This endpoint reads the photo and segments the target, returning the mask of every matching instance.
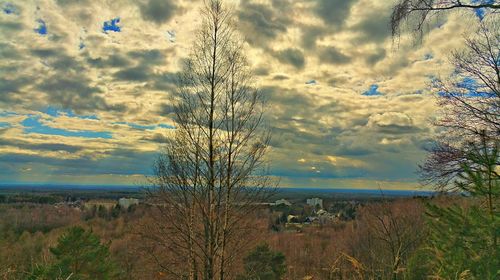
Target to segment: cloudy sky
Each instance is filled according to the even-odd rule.
[[[272,175],[280,177],[282,187],[393,188],[418,188],[417,166],[425,157],[425,147],[431,146],[434,130],[429,123],[436,115],[435,99],[429,84],[434,77],[446,77],[453,70],[447,62],[450,51],[461,47],[464,34],[479,21],[473,12],[450,13],[433,19],[421,40],[407,30],[397,41],[391,37],[388,22],[393,2],[388,0],[243,0],[230,1],[246,44],[246,51],[257,78],[257,84],[269,101],[268,122],[274,132],[269,155]],[[151,166],[165,138],[173,131],[175,124],[169,116],[169,97],[182,60],[189,52],[195,29],[199,26],[200,1],[178,0],[40,0],[0,1],[0,183],[129,184],[141,184],[151,171]]]

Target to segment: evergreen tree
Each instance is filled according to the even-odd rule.
[[[431,275],[440,279],[500,279],[500,248],[498,242],[498,237],[500,233],[500,214],[498,210],[500,194],[500,182],[497,170],[499,151],[497,142],[492,145],[483,144],[481,148],[473,147],[469,155],[470,163],[463,166],[464,172],[460,174],[460,180],[456,185],[473,200],[473,205],[467,208],[456,205],[448,207],[442,207],[431,204],[427,205],[428,222],[430,229],[429,241],[426,248],[422,249],[413,259],[414,263],[420,263],[409,266],[410,279],[422,279],[420,274],[424,270],[423,265],[430,269]]]
[[[112,279],[115,273],[115,265],[111,260],[108,246],[100,242],[99,237],[94,234],[91,230],[87,231],[80,227],[72,227],[59,237],[57,247],[50,247],[50,252],[55,256],[55,262],[51,265],[37,267],[29,279],[70,279],[74,280],[99,279]]]
[[[269,248],[268,244],[261,244],[254,249],[249,255],[244,258],[244,265],[245,273],[237,277],[238,280],[278,280],[282,278],[286,272],[285,256],[281,252],[277,252],[273,251]]]

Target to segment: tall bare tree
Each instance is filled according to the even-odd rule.
[[[451,61],[455,68],[454,74],[447,80],[436,80],[434,85],[438,94],[438,104],[441,109],[440,116],[435,124],[441,131],[436,145],[432,148],[426,161],[420,168],[423,179],[428,183],[436,183],[440,189],[444,189],[455,184],[449,184],[452,180],[457,179],[457,175],[461,173],[465,163],[470,163],[468,158],[469,150],[474,147],[481,147],[485,145],[494,146],[500,137],[500,23],[494,20],[481,23],[478,33],[466,38],[464,50],[452,52]]]
[[[185,62],[173,100],[176,125],[175,135],[167,144],[164,151],[155,164],[154,187],[150,194],[158,215],[146,233],[150,238],[171,253],[152,250],[153,254],[166,272],[174,278],[201,279],[226,279],[232,277],[231,268],[245,246],[247,232],[252,228],[248,221],[251,214],[270,191],[271,179],[266,175],[266,162],[264,158],[270,138],[269,131],[262,129],[264,98],[253,85],[254,81],[243,51],[243,45],[236,31],[231,11],[219,0],[206,0],[202,12],[202,24],[196,35],[191,55]]]
[[[409,21],[413,27],[414,31],[422,32],[426,22],[433,16],[440,13],[452,10],[470,10],[487,9],[495,12],[500,10],[500,1],[496,0],[474,0],[470,1],[452,0],[398,0],[392,11],[390,24],[391,24],[392,35],[397,37],[400,33],[400,29],[402,24]]]

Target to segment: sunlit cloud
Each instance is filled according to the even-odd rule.
[[[431,23],[422,42],[415,42],[413,34],[403,33],[397,43],[391,39],[388,23],[392,2],[363,0],[238,1],[227,1],[233,6],[244,48],[255,76],[256,83],[268,101],[265,119],[273,134],[269,155],[271,176],[281,177],[282,186],[376,188],[380,183],[389,188],[413,188],[417,186],[416,167],[425,157],[425,150],[434,132],[429,120],[436,113],[431,78],[451,76],[454,69],[448,62],[448,55],[463,44],[462,34],[484,17],[481,11],[446,15]],[[145,174],[150,174],[153,161],[175,129],[172,107],[172,95],[182,63],[191,49],[194,31],[201,23],[199,12],[201,1],[174,0],[108,1],[0,1],[0,170],[3,182],[21,182],[131,184],[142,182]],[[464,91],[479,94],[472,81],[464,81]]]

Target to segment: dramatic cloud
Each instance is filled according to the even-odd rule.
[[[176,5],[174,0],[147,0],[140,4],[141,15],[145,20],[149,20],[157,24],[165,23],[174,16],[178,9]]]
[[[265,119],[273,134],[269,156],[272,176],[281,176],[282,186],[319,187],[377,187],[380,181],[383,187],[406,188],[417,186],[416,165],[422,161],[434,133],[429,121],[437,111],[429,85],[434,78],[452,76],[454,68],[447,63],[449,54],[463,45],[462,33],[472,30],[486,14],[482,11],[448,14],[430,22],[422,42],[416,42],[411,33],[404,32],[396,43],[390,38],[389,17],[393,2],[381,0],[255,0],[247,1],[227,0],[234,8],[235,18],[256,83],[269,103]],[[203,1],[179,0],[101,1],[87,0],[40,0],[36,1],[0,1],[0,170],[3,182],[122,184],[144,183],[144,174],[151,174],[151,164],[176,127],[173,117],[172,96],[182,64],[191,49],[196,28],[202,23],[199,13]],[[465,95],[487,97],[488,92],[477,88],[477,83],[457,78]]]
[[[283,63],[289,64],[298,69],[300,69],[304,68],[305,64],[305,58],[303,53],[301,50],[294,48],[290,48],[283,50],[279,51],[276,53],[278,60],[282,62]]]
[[[350,14],[350,10],[353,5],[357,0],[318,0],[314,11],[326,24],[333,25],[338,28],[344,24],[348,18]]]
[[[319,55],[320,61],[335,64],[345,64],[351,62],[351,58],[350,57],[345,55],[338,50],[334,47],[326,47],[321,50]]]
[[[247,41],[256,47],[266,47],[272,40],[276,39],[278,35],[287,31],[287,27],[291,22],[290,18],[285,17],[282,10],[277,10],[270,6],[261,4],[257,4],[250,1],[242,1],[238,15],[240,21],[241,29],[244,33]]]

